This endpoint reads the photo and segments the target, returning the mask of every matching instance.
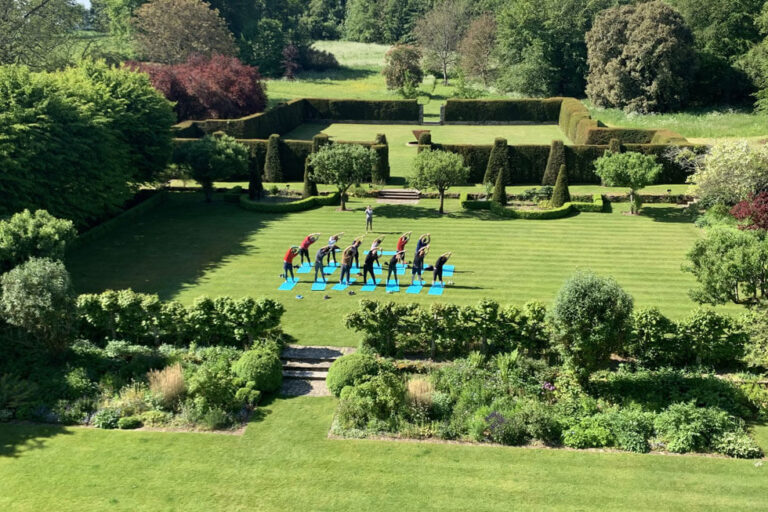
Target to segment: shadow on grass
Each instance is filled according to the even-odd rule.
[[[379,74],[377,70],[362,68],[358,68],[338,67],[340,68],[330,69],[319,71],[304,71],[297,75],[298,82],[312,83],[330,81],[361,80]]]
[[[58,425],[45,425],[21,423],[15,423],[11,424],[0,424],[0,458],[4,457],[15,458],[21,456],[23,452],[45,448],[47,439],[60,435],[70,435],[73,433],[62,426]]]
[[[251,235],[264,227],[267,217],[242,210],[235,205],[223,201],[219,195],[213,203],[205,203],[200,193],[173,193],[166,202],[129,225],[117,228],[106,236],[85,243],[67,253],[67,267],[71,272],[77,291],[81,293],[94,293],[109,289],[131,288],[137,292],[156,293],[164,300],[170,299],[186,287],[195,285],[206,273],[219,267],[228,259],[246,252],[259,251],[256,247],[245,248],[244,243]]]
[[[641,215],[651,218],[656,222],[675,223],[689,223],[693,222],[693,217],[682,208],[672,207],[648,207],[641,210]]]

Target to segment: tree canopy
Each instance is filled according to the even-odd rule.
[[[656,161],[656,157],[652,155],[646,155],[637,152],[615,153],[607,150],[604,155],[595,161],[595,173],[602,178],[603,182],[606,186],[629,187],[630,193],[631,213],[638,213],[641,204],[637,191],[649,185],[653,184],[662,170],[662,166]]]
[[[444,194],[450,187],[465,184],[469,177],[469,169],[464,163],[463,157],[459,154],[436,150],[424,150],[419,153],[414,160],[414,174],[408,179],[411,186],[418,188],[433,188],[437,190],[440,197],[439,214],[444,212]]]
[[[322,146],[317,152],[310,155],[310,163],[312,167],[312,178],[315,182],[335,185],[339,191],[342,211],[346,209],[346,202],[345,197],[346,192],[352,185],[360,183],[370,178],[377,159],[374,151],[358,144],[335,144]]]

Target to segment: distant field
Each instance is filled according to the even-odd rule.
[[[164,299],[176,298],[188,304],[201,295],[270,296],[286,304],[285,329],[302,344],[356,345],[357,336],[343,327],[343,315],[355,309],[361,297],[430,303],[436,300],[468,305],[486,296],[507,303],[522,304],[532,299],[550,302],[565,279],[576,269],[588,268],[615,277],[635,299],[638,306],[657,306],[669,316],[684,317],[694,306],[686,294],[694,284],[693,276],[680,270],[686,253],[701,233],[679,209],[668,205],[648,205],[642,217],[625,216],[626,203],[613,204],[613,213],[585,213],[564,219],[543,221],[499,220],[481,212],[469,214],[460,209],[458,200],[447,200],[447,216],[436,215],[437,200],[421,200],[418,205],[389,205],[353,198],[350,212],[338,212],[332,207],[294,214],[257,214],[220,200],[206,205],[198,194],[172,194],[170,201],[131,224],[70,252],[67,264],[79,292],[93,292],[130,287],[138,291],[159,293]],[[290,245],[297,244],[310,232],[321,232],[325,241],[330,234],[345,231],[342,245],[364,232],[364,205],[374,205],[376,233],[385,234],[384,249],[392,249],[397,236],[404,231],[434,234],[429,263],[446,250],[455,252],[451,261],[456,267],[455,286],[447,288],[443,297],[437,298],[426,295],[386,294],[383,288],[368,294],[353,286],[356,296],[329,290],[330,300],[323,299],[324,293],[310,291],[311,275],[303,274],[294,292],[279,292],[282,255]],[[338,281],[338,269],[329,280]]]
[[[312,124],[305,124],[284,135],[285,139],[310,139],[316,134],[322,131],[335,139],[364,141],[373,139],[378,132],[386,134],[389,145],[390,164],[392,177],[404,177],[411,174],[412,161],[417,151],[416,146],[407,146],[408,142],[416,141],[413,130],[431,129],[433,142],[445,143],[491,145],[496,137],[505,137],[510,144],[549,144],[554,140],[568,141],[557,125],[479,126],[437,126],[403,125],[343,124],[339,123],[330,125]]]

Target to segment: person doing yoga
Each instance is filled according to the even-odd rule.
[[[451,256],[453,252],[447,252],[440,256],[437,260],[434,266],[433,271],[433,285],[439,280],[441,285],[443,285],[443,267],[448,260]]]
[[[341,259],[341,270],[340,283],[343,284],[350,285],[350,273],[353,259],[354,259],[357,253],[357,248],[354,244],[349,246],[343,251]]]
[[[331,247],[325,246],[319,249],[316,254],[315,265],[315,275],[314,279],[317,283],[318,270],[322,278],[323,282],[327,282],[325,277],[323,261]]]
[[[361,244],[364,237],[364,235],[359,237],[354,240],[352,246],[350,246],[354,248],[354,255],[355,267],[360,268],[359,263],[359,248]]]
[[[291,279],[295,281],[295,278],[293,270],[293,260],[296,255],[299,254],[299,246],[293,246],[289,248],[284,257],[284,262],[283,266],[284,270],[284,277],[287,282],[288,278],[289,272]]]
[[[389,265],[386,283],[388,284],[391,276],[394,275],[394,281],[396,285],[400,285],[397,276],[397,267],[398,263],[402,262],[405,257],[405,251],[399,251],[394,255],[390,258],[388,265]]]
[[[374,240],[371,246],[370,251],[374,251],[378,250],[384,238],[384,236],[380,236]]]
[[[410,239],[410,236],[412,232],[407,232],[402,235],[399,238],[396,245],[396,251],[399,252],[404,251],[406,245]]]
[[[334,263],[337,263],[335,252],[339,249],[337,249],[336,245],[338,241],[344,233],[340,232],[330,237],[328,243],[330,250],[328,254],[327,263],[330,264],[331,258],[332,256]]]
[[[431,242],[431,235],[428,233],[420,236],[417,242],[414,258],[418,255],[419,251],[424,247],[429,245]]]
[[[412,266],[412,284],[415,284],[415,278],[417,274],[418,276],[420,284],[422,280],[422,274],[424,263],[424,259],[429,250],[429,245],[424,245],[416,254],[413,261]]]
[[[318,238],[320,234],[318,233],[314,233],[307,236],[301,243],[300,248],[301,264],[303,265],[305,256],[308,263],[312,262],[309,252],[309,248]]]
[[[377,250],[372,250],[367,254],[364,262],[363,271],[363,284],[368,284],[367,276],[370,273],[374,285],[376,283],[375,279],[374,270],[374,264],[378,263],[379,253],[380,249],[375,249]]]

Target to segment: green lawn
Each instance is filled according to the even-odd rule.
[[[323,132],[329,135],[333,140],[372,141],[377,133],[383,133],[387,136],[392,177],[405,177],[411,174],[412,162],[417,152],[417,148],[406,144],[416,140],[412,130],[431,129],[433,143],[492,145],[495,137],[505,137],[510,144],[549,144],[554,140],[568,140],[557,125],[503,126],[464,126],[450,125],[436,126],[377,124],[354,124],[337,123],[329,125],[317,124],[304,124],[283,136],[287,139],[310,139],[318,133]]]
[[[292,510],[333,511],[473,510],[478,511],[541,510],[608,510],[612,511],[667,510],[765,511],[766,467],[750,461],[693,456],[667,456],[405,442],[334,440],[326,438],[336,401],[332,398],[299,398],[276,401],[263,409],[265,419],[252,422],[243,435],[103,431],[94,429],[47,426],[0,425],[0,511],[70,511],[93,510],[137,511],[179,510],[278,511]]]
[[[285,329],[303,344],[356,345],[356,335],[343,327],[342,316],[355,309],[360,297],[429,303],[439,300],[423,291],[420,295],[386,294],[382,285],[373,293],[360,292],[359,285],[353,286],[357,296],[348,296],[345,292],[329,291],[330,300],[323,299],[324,293],[310,291],[310,275],[304,274],[293,292],[278,291],[283,254],[290,245],[298,244],[308,232],[320,232],[325,237],[344,230],[343,245],[363,232],[365,202],[353,199],[350,212],[339,212],[333,207],[286,215],[252,213],[220,200],[205,205],[197,194],[174,194],[168,202],[126,227],[71,252],[67,262],[77,289],[83,293],[129,287],[142,292],[158,292],[163,299],[176,298],[188,304],[199,295],[270,296],[286,304]],[[643,217],[625,216],[626,202],[613,205],[613,213],[584,213],[565,219],[543,221],[497,220],[485,212],[467,213],[460,210],[458,199],[446,201],[448,214],[441,218],[436,214],[436,200],[422,200],[419,205],[375,205],[375,228],[386,235],[384,249],[392,249],[400,232],[433,233],[433,243],[428,263],[445,251],[455,252],[451,262],[456,265],[455,286],[447,288],[441,301],[469,304],[487,296],[503,302],[522,304],[533,298],[549,303],[565,279],[576,269],[587,268],[614,276],[635,298],[638,306],[655,305],[672,317],[684,316],[693,306],[687,295],[695,280],[680,268],[699,231],[671,205],[648,206]],[[338,280],[338,269],[330,278],[331,282]],[[409,261],[414,243],[409,244]]]

